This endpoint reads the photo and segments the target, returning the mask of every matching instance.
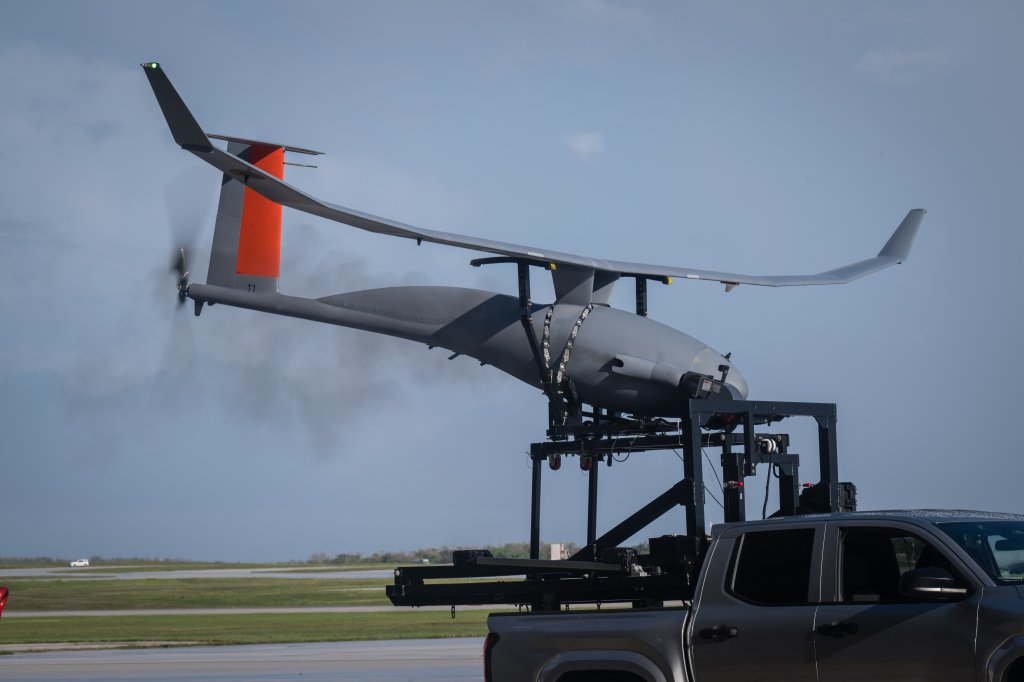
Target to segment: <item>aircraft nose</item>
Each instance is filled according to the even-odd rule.
[[[701,375],[720,380],[724,369],[729,368],[722,389],[716,396],[708,396],[725,399],[746,400],[748,393],[748,385],[742,374],[736,367],[731,360],[709,347],[704,347],[691,367],[691,372]]]
[[[724,388],[732,394],[733,399],[744,400],[748,397],[748,386],[746,380],[736,367],[730,363],[730,368],[726,379]]]
[[[728,399],[745,400],[748,394],[748,385],[742,374],[730,360],[710,347],[705,346],[691,367],[693,372],[717,379],[721,378],[723,369],[728,366],[728,372],[725,378],[723,389],[717,397]]]

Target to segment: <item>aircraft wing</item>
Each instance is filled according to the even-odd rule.
[[[295,188],[282,180],[213,145],[198,124],[158,63],[142,64],[176,142],[185,149],[269,199],[284,206],[371,232],[474,250],[544,264],[565,265],[604,271],[618,275],[667,280],[673,278],[722,282],[729,288],[738,284],[769,286],[789,286],[843,284],[901,262],[907,258],[924,214],[924,209],[911,209],[877,256],[819,273],[807,275],[751,275],[703,270],[679,266],[668,266],[599,259],[573,254],[530,247],[472,236],[420,228],[326,202]]]

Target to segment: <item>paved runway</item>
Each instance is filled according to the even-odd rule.
[[[157,682],[271,682],[299,680],[317,682],[324,681],[397,682],[482,681],[482,640],[478,638],[459,639],[417,640],[176,648],[168,649],[82,651],[24,654],[0,657],[0,678],[6,682],[72,682],[134,680]]]

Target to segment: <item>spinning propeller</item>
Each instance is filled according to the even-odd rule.
[[[209,208],[212,203],[210,180],[209,173],[196,173],[191,168],[181,173],[169,182],[165,189],[164,195],[172,244],[175,250],[171,259],[170,273],[174,275],[179,307],[186,302],[190,278],[190,266],[194,267],[193,259],[196,253],[195,245],[200,231],[208,220]]]
[[[179,306],[185,303],[187,296],[189,281],[189,273],[186,263],[186,252],[185,248],[180,248],[171,265],[171,272],[177,274],[177,285]]]

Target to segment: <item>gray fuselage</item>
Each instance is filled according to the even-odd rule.
[[[409,286],[356,291],[312,300],[275,293],[256,293],[218,286],[192,284],[187,295],[198,302],[219,303],[345,326],[419,342],[475,358],[539,389],[543,384],[521,321],[519,303],[516,297],[481,290],[438,286]],[[579,327],[565,370],[585,403],[611,410],[651,416],[676,416],[692,392],[680,384],[687,372],[720,378],[723,367],[729,367],[724,388],[732,397],[745,398],[748,390],[742,375],[721,354],[686,334],[643,316],[597,304]],[[584,309],[579,305],[555,304],[548,325],[551,369],[557,369],[572,330]],[[538,339],[544,339],[545,319],[551,305],[532,305],[533,325]]]

